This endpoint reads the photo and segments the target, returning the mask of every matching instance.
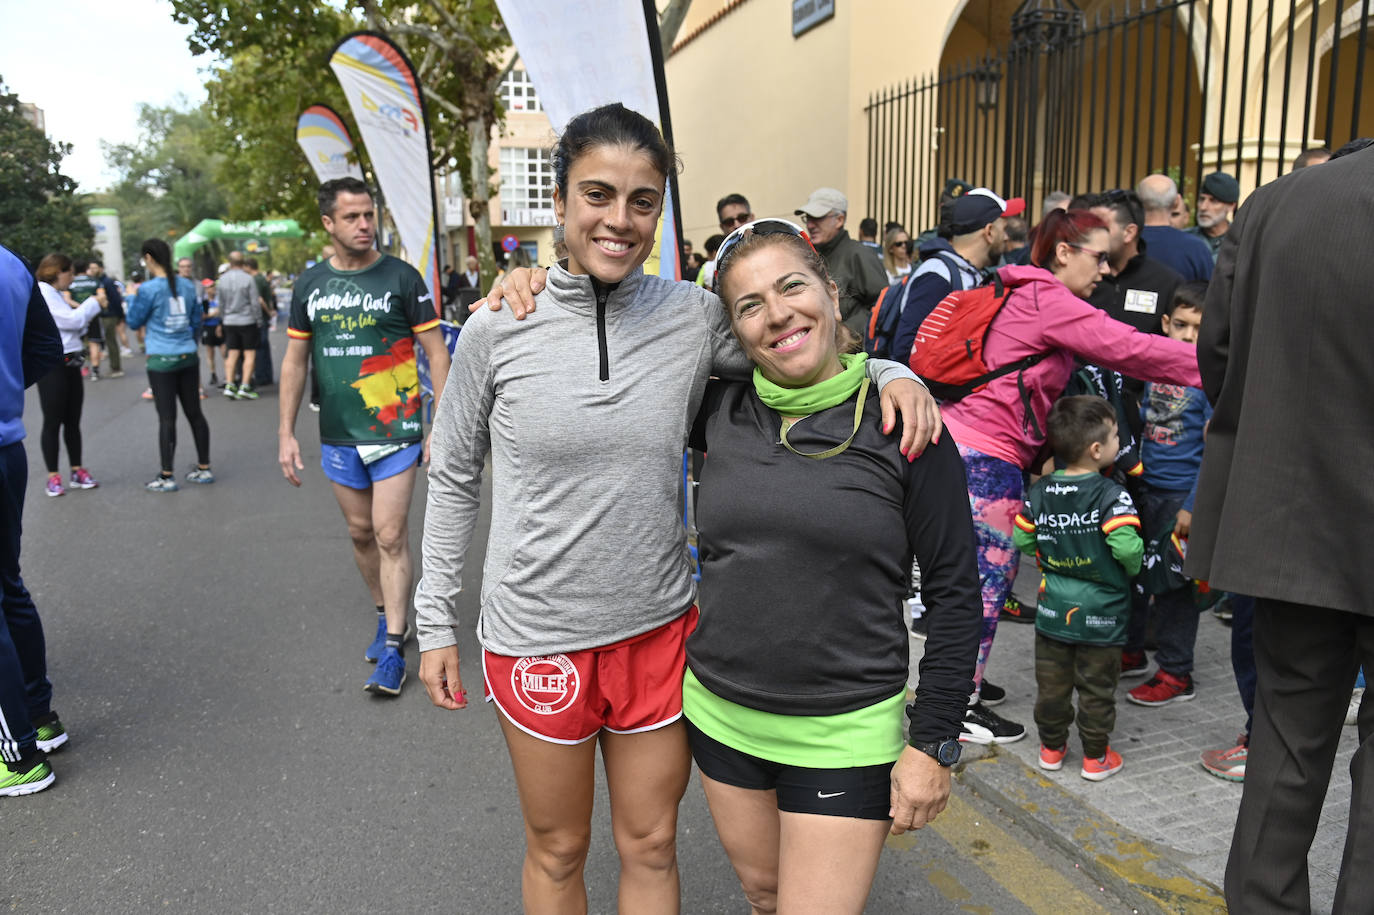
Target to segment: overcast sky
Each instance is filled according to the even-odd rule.
[[[0,77],[22,101],[36,104],[45,113],[47,133],[52,140],[71,143],[74,148],[63,164],[63,173],[77,180],[83,192],[102,190],[115,178],[106,168],[100,141],[124,143],[136,140],[139,104],[169,105],[181,98],[194,105],[205,98],[200,71],[209,57],[193,58],[185,40],[191,28],[174,23],[167,0],[61,0],[58,4],[19,0],[0,0],[0,19],[4,24],[4,50],[0,57]]]

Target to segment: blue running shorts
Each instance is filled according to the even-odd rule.
[[[359,454],[356,446],[343,446],[322,444],[321,468],[331,481],[356,490],[368,490],[373,483],[399,474],[419,464],[423,454],[423,443],[415,442],[404,447],[394,453],[369,464],[365,464]]]

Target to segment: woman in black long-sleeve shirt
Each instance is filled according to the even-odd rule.
[[[753,383],[713,383],[697,420],[694,444],[708,452],[697,515],[703,566],[700,626],[688,641],[684,704],[692,746],[720,836],[750,900],[758,909],[788,911],[802,901],[827,911],[862,911],[885,835],[921,827],[945,807],[974,665],[981,617],[975,542],[961,461],[951,441],[931,445],[915,463],[899,453],[897,439],[881,434],[860,357],[839,354],[838,296],[821,260],[797,226],[767,219],[735,231],[718,253],[719,290],[738,339],[757,366]],[[901,733],[908,665],[904,600],[912,553],[920,563],[931,626],[907,739]]]

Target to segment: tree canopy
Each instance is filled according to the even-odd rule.
[[[55,143],[23,117],[18,96],[10,92],[0,78],[0,242],[35,263],[46,254],[56,252],[79,256],[90,252],[93,239],[93,230],[86,216],[84,202],[76,190],[76,182],[62,173],[60,168],[63,157],[71,151],[70,144]]]
[[[337,6],[318,3],[281,4],[270,0],[170,0],[176,19],[193,27],[190,45],[194,54],[215,53],[221,60],[207,86],[212,134],[218,144],[233,152],[221,171],[224,181],[234,186],[237,208],[228,215],[245,218],[273,214],[297,218],[304,225],[318,224],[313,201],[317,182],[295,143],[295,117],[310,103],[323,102],[345,113],[349,107],[329,67],[329,54],[341,37],[362,27],[387,32],[411,57],[427,103],[436,169],[458,163],[475,221],[489,234],[486,203],[493,192],[486,178],[485,146],[501,112],[497,91],[503,69],[499,60],[510,44],[493,0],[358,0]],[[475,146],[481,146],[481,169],[474,171]]]
[[[105,146],[106,161],[120,177],[108,191],[96,197],[100,204],[119,210],[127,270],[133,269],[142,240],[153,237],[172,242],[202,219],[225,216],[233,196],[220,181],[220,172],[228,157],[208,141],[210,118],[204,109],[183,106],[160,106],[144,105],[140,107],[138,139],[132,143]]]

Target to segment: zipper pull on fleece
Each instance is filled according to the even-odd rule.
[[[599,380],[605,382],[609,380],[609,363],[606,332],[605,314],[607,301],[611,292],[615,289],[618,284],[612,285],[604,284],[594,278],[592,281],[596,296],[596,313],[599,359]]]

